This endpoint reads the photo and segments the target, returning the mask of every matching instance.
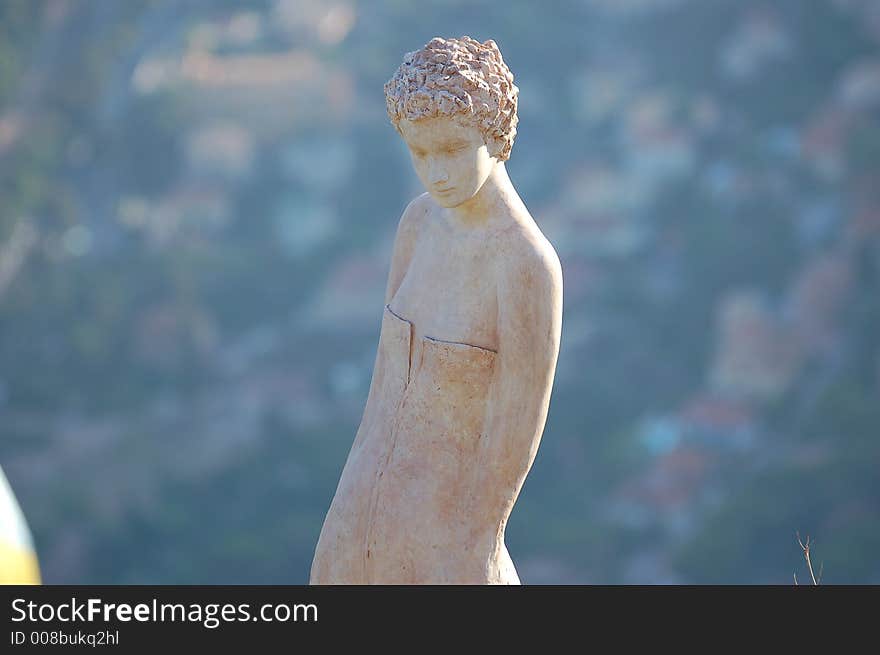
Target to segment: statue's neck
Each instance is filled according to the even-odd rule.
[[[507,227],[501,223],[511,223],[511,216],[518,214],[524,206],[508,175],[504,162],[497,162],[484,184],[474,196],[465,202],[455,207],[446,209],[444,213],[451,228],[466,231],[472,229],[486,229],[490,230]]]

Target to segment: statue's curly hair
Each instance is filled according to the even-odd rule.
[[[490,39],[481,43],[467,35],[457,39],[432,38],[422,49],[407,53],[395,74],[384,86],[387,111],[393,125],[399,130],[399,121],[404,118],[411,120],[441,115],[452,116],[463,115],[473,120],[482,133],[490,154],[503,161],[508,159],[516,133],[518,88],[513,83],[513,75],[503,60],[496,42]]]

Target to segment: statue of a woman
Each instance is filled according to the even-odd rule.
[[[423,49],[409,53],[385,89],[389,117],[410,149],[413,165],[426,190],[405,208],[397,229],[372,380],[363,416],[322,529],[311,569],[311,584],[519,584],[519,578],[504,542],[506,523],[538,448],[547,415],[559,349],[562,315],[562,274],[557,254],[536,224],[511,183],[505,167],[515,135],[518,90],[494,40],[433,38]]]

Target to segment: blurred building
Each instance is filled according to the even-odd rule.
[[[722,394],[757,401],[771,399],[785,391],[796,373],[801,362],[801,354],[796,342],[773,313],[756,293],[745,291],[730,294],[722,301],[718,317],[719,341],[711,373],[711,385]]]

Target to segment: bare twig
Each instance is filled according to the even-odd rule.
[[[810,549],[811,543],[809,535],[807,536],[805,541],[802,541],[797,530],[796,534],[798,542],[803,551],[810,575],[814,585],[818,585],[821,578],[824,565],[824,562],[820,564],[819,578],[817,579],[813,571],[810,555]],[[795,584],[797,585],[797,579],[795,574]]]

